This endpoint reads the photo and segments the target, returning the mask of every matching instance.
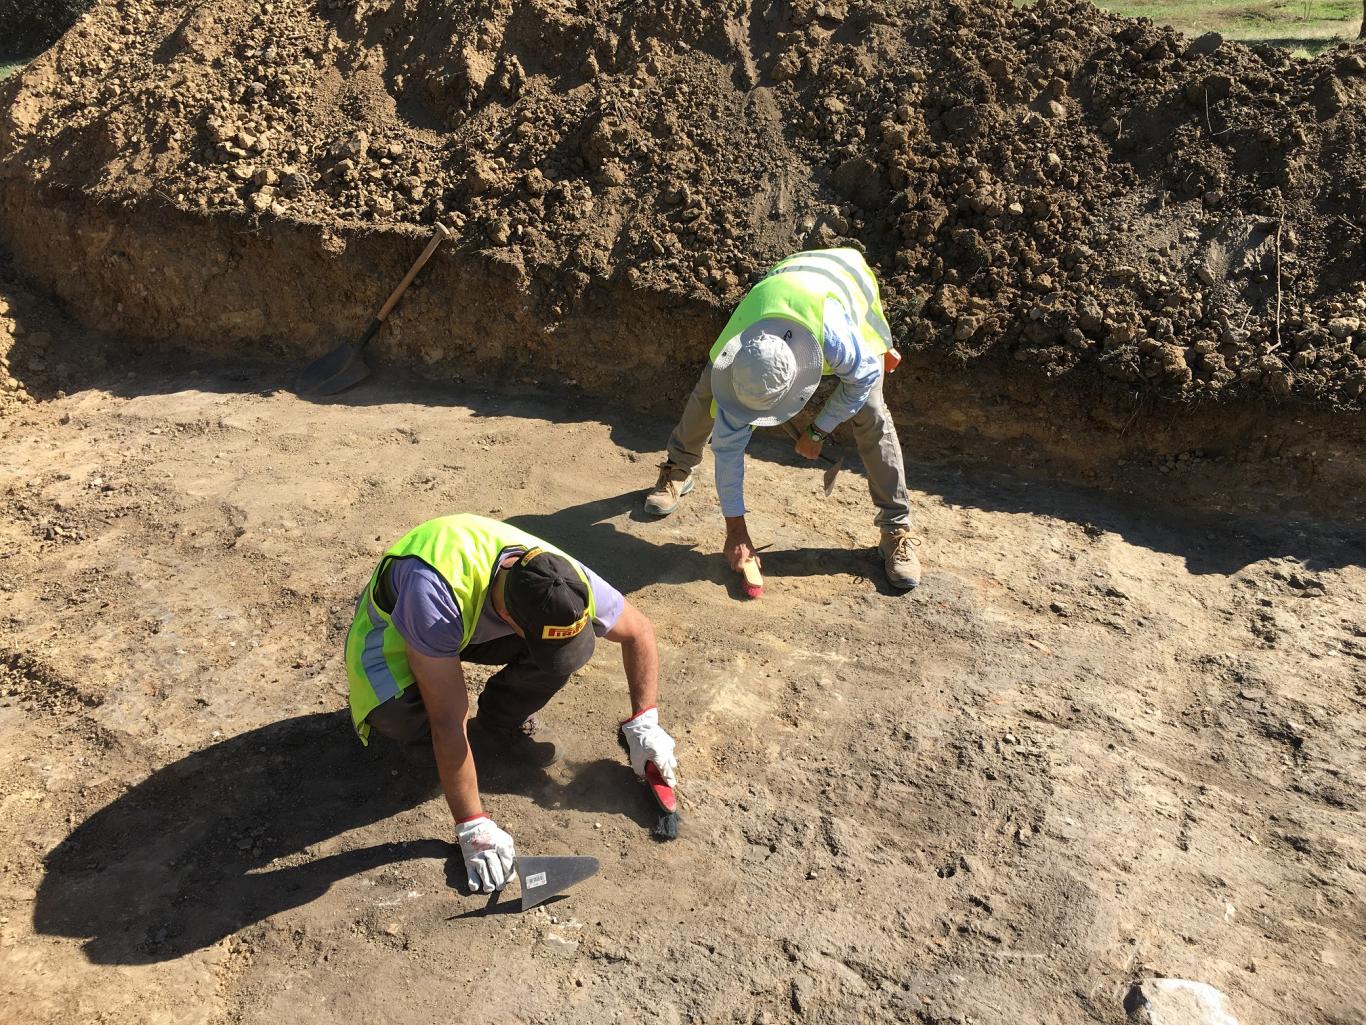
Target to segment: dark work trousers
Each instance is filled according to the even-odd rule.
[[[512,634],[491,641],[468,645],[460,654],[461,661],[484,665],[500,665],[504,667],[489,679],[479,699],[478,716],[485,725],[503,728],[516,728],[547,704],[568,681],[569,677],[553,675],[539,668],[532,659],[523,639]],[[414,682],[400,694],[377,707],[366,718],[370,726],[383,735],[401,742],[414,742],[427,738],[430,733],[429,719],[418,685]]]

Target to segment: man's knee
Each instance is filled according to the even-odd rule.
[[[895,423],[884,401],[870,401],[852,417],[850,422],[856,437],[875,442],[887,437],[896,438]]]
[[[373,730],[390,739],[400,743],[411,743],[430,737],[430,720],[415,684],[403,693],[381,704],[368,715],[366,721]]]

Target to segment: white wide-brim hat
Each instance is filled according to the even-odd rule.
[[[768,318],[754,323],[727,341],[713,362],[711,373],[713,396],[718,407],[732,421],[760,427],[771,427],[786,422],[803,408],[817,389],[822,375],[823,361],[821,347],[810,331],[793,321],[780,318]]]

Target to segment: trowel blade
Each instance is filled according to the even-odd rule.
[[[521,910],[527,910],[593,876],[599,869],[599,860],[590,856],[549,856],[537,857],[523,856],[517,858],[516,865],[521,887]]]
[[[830,497],[833,492],[836,479],[844,461],[844,457],[840,456],[837,460],[830,465],[826,470],[823,477],[824,493],[826,497]]]

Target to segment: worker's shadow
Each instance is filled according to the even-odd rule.
[[[730,571],[718,553],[702,553],[693,544],[648,539],[651,533],[665,534],[658,518],[645,515],[642,511],[644,489],[564,508],[545,515],[517,515],[507,521],[537,536],[550,538],[592,568],[628,596],[648,585],[663,583],[677,584],[700,580],[712,581],[739,601],[745,597],[740,576]],[[890,596],[907,594],[886,584],[881,557],[876,548],[784,547],[763,549],[761,557],[765,573],[773,578],[808,576],[848,576],[868,579],[879,592]],[[617,525],[626,519],[639,526]]]
[[[618,815],[631,820],[643,829],[648,829],[656,822],[658,811],[646,787],[637,781],[625,755],[615,758],[606,757],[584,762],[566,761],[570,779],[562,782],[542,770],[483,756],[478,761],[480,789],[482,795],[516,794],[526,797],[546,811],[586,811],[607,816]]]
[[[645,488],[565,508],[546,515],[520,515],[509,517],[508,522],[537,536],[547,538],[586,564],[620,591],[629,595],[650,584],[711,580],[724,586],[730,576],[719,556],[698,551],[694,545],[665,540],[649,540],[652,524],[662,536],[658,518],[648,517],[641,511]],[[628,519],[641,525],[623,529],[612,520]]]
[[[47,856],[34,907],[34,930],[44,934],[86,938],[86,955],[94,963],[133,964],[164,961],[207,946],[248,925],[317,898],[338,880],[385,864],[420,858],[449,858],[450,844],[427,840],[359,847],[272,868],[276,860],[307,853],[312,846],[417,806],[437,793],[430,773],[414,771],[394,745],[357,745],[345,713],[306,715],[261,727],[215,744],[164,767],[83,822]]]
[[[215,943],[249,925],[318,898],[339,880],[388,864],[425,858],[442,860],[454,888],[463,889],[463,863],[454,844],[432,839],[361,846],[320,854],[310,848],[413,808],[441,794],[430,752],[378,740],[365,749],[355,741],[346,712],[300,716],[252,730],[193,753],[155,772],[83,822],[47,856],[33,911],[35,932],[85,939],[84,950],[94,964],[142,964],[172,959]],[[645,828],[650,822],[646,795],[623,762],[605,758],[576,767],[568,785],[557,784],[542,773],[488,765],[486,789],[495,793],[527,788],[540,806],[623,813]]]

